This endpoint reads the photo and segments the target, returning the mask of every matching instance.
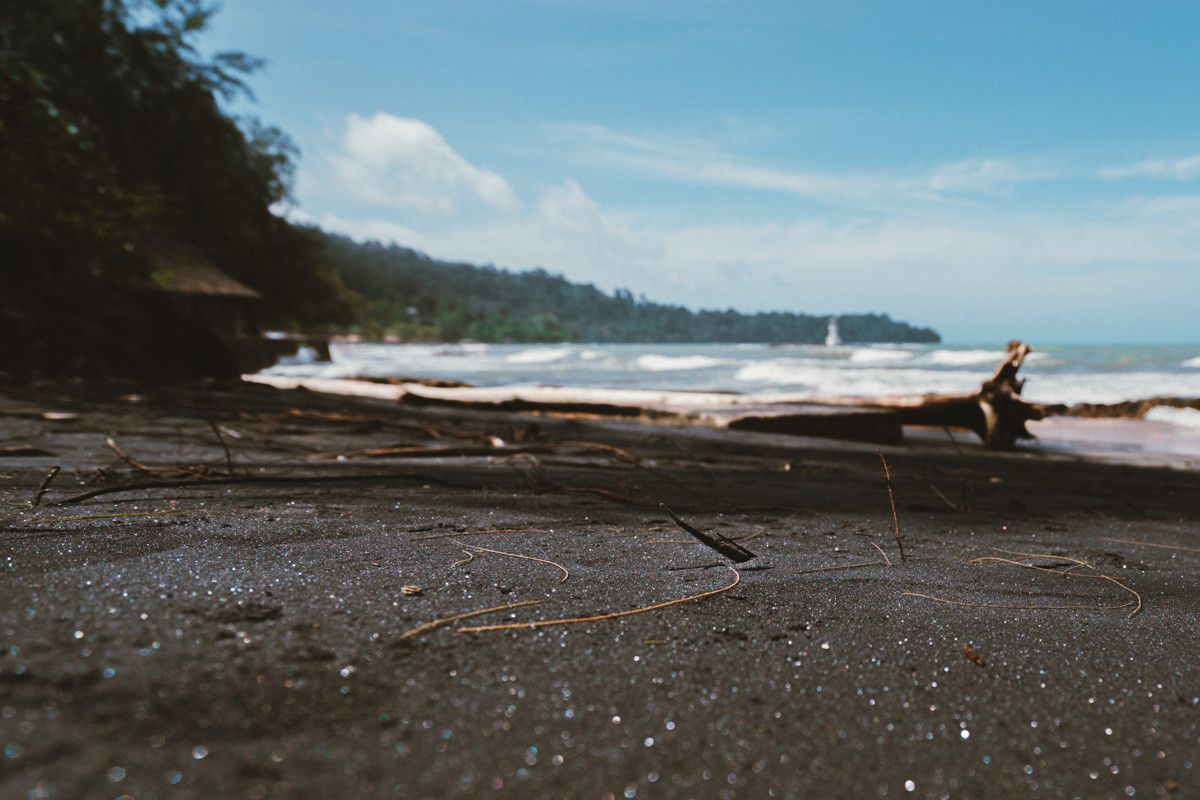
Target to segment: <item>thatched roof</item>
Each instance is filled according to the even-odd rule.
[[[259,293],[230,277],[197,251],[184,243],[173,241],[156,241],[140,245],[139,249],[149,257],[154,267],[153,278],[158,289],[189,294],[249,298],[261,298]]]

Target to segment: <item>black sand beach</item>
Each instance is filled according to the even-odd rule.
[[[1200,471],[1094,460],[1065,448],[999,455],[934,432],[885,448],[905,561],[892,535],[893,510],[877,446],[764,434],[438,409],[244,386],[206,392],[64,385],[0,391],[1,583],[0,796],[18,798],[325,798],[1200,797]],[[696,528],[741,538],[757,558],[736,566],[673,524],[660,502]],[[588,621],[480,632],[462,628],[597,617],[663,604],[661,608]],[[62,465],[35,509],[29,507],[52,465]]]

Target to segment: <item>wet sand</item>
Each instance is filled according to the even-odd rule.
[[[0,658],[0,797],[582,797],[1200,797],[1200,634],[1200,474],[1181,456],[1168,470],[1119,447],[1097,455],[1060,442],[1005,456],[928,432],[895,447],[697,428],[430,409],[249,386],[213,392],[63,386],[0,391],[0,474],[4,649]],[[694,527],[746,539],[756,559],[736,566],[691,539],[657,505],[663,501]],[[610,619],[475,632],[460,628],[599,616],[708,595]],[[906,560],[900,561],[879,448],[888,461]],[[36,509],[28,506],[52,463],[63,466]],[[517,603],[513,606],[405,635],[431,621]],[[87,491],[120,489],[63,505]]]

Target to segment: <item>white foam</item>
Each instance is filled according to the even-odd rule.
[[[973,391],[980,383],[979,377],[971,373],[915,369],[895,369],[883,367],[849,369],[841,366],[798,359],[774,359],[747,364],[736,372],[735,380],[766,389],[781,387],[848,396],[868,396],[922,394],[927,392],[956,393]]]
[[[940,366],[959,367],[979,365],[998,365],[1004,358],[1004,352],[991,350],[934,350],[924,356],[922,360],[929,364]]]
[[[1200,410],[1192,408],[1177,408],[1165,406],[1156,406],[1148,411],[1144,417],[1147,421],[1161,422],[1180,427],[1200,429]]]
[[[882,348],[861,348],[853,351],[849,360],[856,364],[897,364],[911,360],[915,357],[913,353],[901,350]]]
[[[505,363],[520,364],[542,364],[560,361],[571,355],[572,350],[568,348],[532,348],[507,355],[504,359]]]
[[[1200,368],[1200,357],[1196,357],[1183,361],[1181,366],[1191,368]]]
[[[635,361],[636,366],[641,369],[654,372],[693,370],[707,369],[727,363],[723,360],[703,355],[681,356],[667,356],[655,354],[647,354],[638,357]]]

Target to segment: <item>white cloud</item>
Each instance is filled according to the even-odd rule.
[[[426,214],[447,216],[458,212],[464,202],[476,202],[501,212],[514,213],[522,207],[506,181],[493,171],[471,164],[454,151],[438,132],[426,123],[379,112],[367,120],[353,114],[348,117],[341,152],[327,157],[342,188],[358,199],[372,204],[419,211]]]
[[[1057,177],[1057,172],[1047,166],[1001,158],[979,158],[937,166],[926,175],[923,182],[935,193],[987,193],[1002,187],[1023,183],[1047,180]]]
[[[963,194],[975,193],[986,194],[1018,184],[1048,180],[1058,176],[1059,171],[1044,163],[1004,158],[979,158],[939,165],[925,171],[888,171],[872,173],[829,173],[786,169],[754,163],[725,153],[713,143],[692,138],[673,139],[639,137],[595,125],[559,124],[546,128],[551,138],[575,148],[581,158],[699,184],[771,191],[812,198],[835,205],[877,210],[924,200],[956,199]]]
[[[1107,180],[1117,180],[1134,178],[1165,179],[1184,181],[1200,178],[1200,154],[1173,160],[1161,159],[1146,160],[1130,165],[1103,169],[1099,171],[1100,177]]]
[[[1200,294],[1200,196],[1112,197],[1115,185],[1093,181],[1098,192],[1029,206],[1032,190],[1015,200],[1004,190],[1025,183],[1081,175],[1035,159],[984,158],[947,164],[903,174],[817,174],[744,163],[699,140],[641,139],[595,127],[556,130],[558,140],[608,166],[617,163],[654,175],[708,185],[810,195],[839,203],[836,213],[799,218],[769,213],[758,222],[720,222],[692,216],[688,206],[636,213],[598,203],[577,179],[540,187],[524,205],[503,177],[465,161],[427,124],[378,114],[370,120],[350,117],[340,151],[328,160],[342,167],[334,174],[301,176],[302,199],[316,198],[322,207],[309,219],[356,238],[393,241],[439,258],[523,269],[539,266],[606,289],[625,287],[659,301],[699,307],[800,310],[813,312],[886,311],[898,318],[938,327],[952,336],[1057,336],[1121,338],[1106,325],[1151,326],[1171,319],[1178,340],[1193,317],[1179,310]],[[355,197],[368,204],[351,209],[328,201],[330,187],[357,175]]]

